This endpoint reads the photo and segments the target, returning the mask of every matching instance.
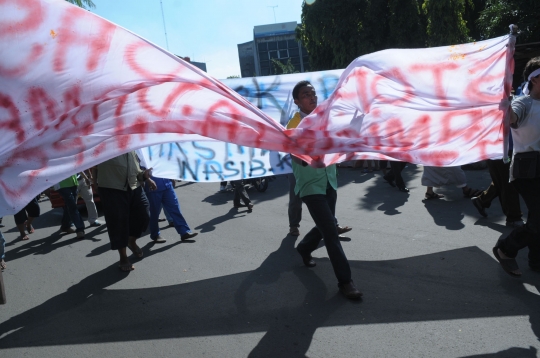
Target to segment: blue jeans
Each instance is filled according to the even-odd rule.
[[[177,232],[181,235],[185,234],[191,231],[185,219],[181,213],[180,206],[175,193],[171,187],[164,190],[158,191],[150,191],[146,192],[148,200],[150,204],[150,235],[151,239],[155,239],[160,233],[158,221],[162,206],[171,218]]]
[[[320,242],[324,236],[324,242],[338,282],[341,285],[351,282],[351,269],[345,254],[341,245],[337,231],[335,216],[335,207],[337,199],[337,191],[328,185],[326,191],[326,195],[319,194],[313,195],[308,195],[301,198],[306,205],[316,225],[316,226],[309,231],[298,245],[297,250],[303,253],[310,253],[317,249]]]
[[[4,259],[5,255],[5,239],[1,231],[0,234],[0,260]]]
[[[62,220],[61,229],[69,229],[74,223],[76,228],[76,232],[84,232],[84,223],[80,214],[77,208],[77,186],[71,186],[73,187],[60,188],[56,191],[61,195],[63,199],[65,204],[64,208],[64,212]]]
[[[170,223],[174,222],[172,217],[164,207],[163,210],[163,211],[167,221]]]

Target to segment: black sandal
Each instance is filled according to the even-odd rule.
[[[438,199],[443,198],[444,196],[444,195],[433,192],[431,193],[426,192],[425,195],[425,200]]]
[[[497,246],[493,247],[493,253],[495,257],[499,262],[504,271],[508,273],[511,277],[517,278],[521,277],[522,274],[517,274],[513,271],[519,270],[519,267],[515,258],[502,259],[498,252],[499,248],[500,247]]]

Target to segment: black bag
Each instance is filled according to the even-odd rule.
[[[540,153],[536,151],[530,151],[532,152],[517,153],[514,155],[513,162],[513,169],[512,173],[514,178],[521,178],[528,179],[540,177]]]

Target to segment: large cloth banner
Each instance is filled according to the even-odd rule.
[[[316,166],[357,158],[384,158],[436,166],[458,165],[503,155],[502,124],[508,110],[515,37],[507,36],[470,44],[415,50],[388,50],[360,57],[344,70],[333,93],[295,129],[286,130],[282,125],[237,92],[186,62],[134,34],[87,11],[60,0],[0,0],[0,216],[18,212],[37,194],[72,174],[132,150],[167,143],[200,142],[216,140],[246,147],[294,154]]]
[[[159,177],[189,181],[207,182],[224,181],[292,173],[290,154],[262,149],[245,147],[219,141],[208,140],[201,142],[186,142],[162,144],[138,150],[139,156],[148,168],[153,168],[153,175]],[[248,78],[222,80],[223,83],[238,93],[266,114],[285,126],[292,115],[296,112],[297,108],[292,99],[292,90],[299,81],[308,80],[316,90],[319,102],[328,98],[333,92],[343,70],[326,71]]]

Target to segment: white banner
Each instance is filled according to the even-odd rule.
[[[225,181],[292,173],[290,154],[281,152],[245,147],[223,142],[207,140],[195,142],[180,142],[158,145],[138,150],[139,156],[146,166],[153,169],[153,176],[188,181],[208,182]],[[258,108],[284,126],[297,109],[292,98],[292,90],[299,81],[307,80],[315,87],[320,102],[327,99],[333,92],[343,70],[328,71],[248,78],[222,80],[223,83],[241,95]]]
[[[294,129],[288,130],[258,107],[259,103],[270,103],[270,96],[247,100],[227,86],[174,55],[123,28],[62,0],[0,0],[0,216],[19,211],[36,195],[72,174],[129,151],[164,143],[202,142],[216,140],[247,147],[295,154],[315,166],[362,158],[402,160],[418,164],[441,166],[456,166],[503,155],[503,119],[508,112],[515,38],[506,36],[475,43],[434,48],[387,50],[359,57],[344,70],[333,93]],[[237,159],[236,171],[248,159]],[[195,148],[196,156],[204,155],[204,149]],[[214,175],[203,173],[196,176],[210,179]],[[318,95],[324,98],[324,90],[318,89]],[[257,97],[269,92],[258,90]]]

